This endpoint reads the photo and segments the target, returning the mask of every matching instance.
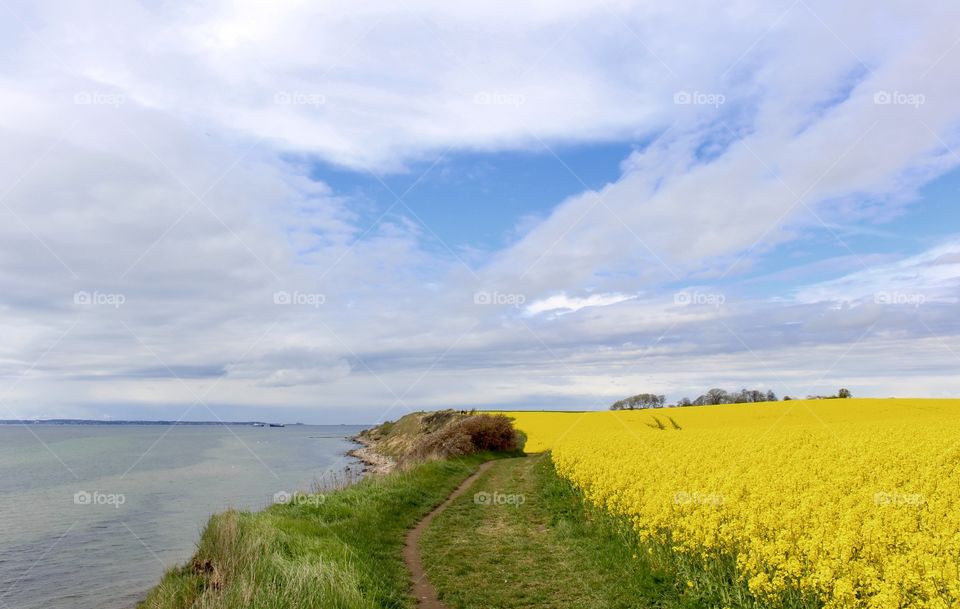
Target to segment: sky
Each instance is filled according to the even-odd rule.
[[[318,423],[372,423],[426,408],[599,409],[640,391],[694,398],[710,387],[767,389],[795,397],[847,389],[862,397],[960,396],[960,290],[960,80],[960,5],[954,2],[826,1],[452,3],[427,0],[336,2],[85,2],[12,0],[0,11],[0,418],[251,420]]]

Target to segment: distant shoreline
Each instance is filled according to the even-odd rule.
[[[207,426],[216,425],[277,427],[278,426],[307,426],[302,423],[273,423],[261,421],[206,421],[144,420],[98,420],[76,419],[10,419],[8,420],[0,420],[0,425],[148,425],[177,426]],[[334,424],[327,424],[327,426],[352,426],[359,427],[363,425]]]

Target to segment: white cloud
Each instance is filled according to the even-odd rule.
[[[909,256],[892,263],[880,264],[848,274],[838,278],[799,289],[795,295],[796,301],[803,303],[830,302],[844,304],[871,302],[878,304],[910,304],[916,306],[929,303],[956,303],[960,294],[960,239],[954,238],[916,255]]]
[[[575,312],[586,307],[604,307],[635,298],[634,296],[613,293],[609,294],[595,294],[585,297],[568,297],[564,292],[530,303],[525,309],[528,314],[536,315],[540,313],[549,312],[555,315],[562,315]]]
[[[754,2],[599,6],[582,2],[465,5],[439,2],[305,3],[83,4],[53,1],[9,5],[17,16],[0,24],[5,64],[0,70],[0,370],[8,381],[3,401],[15,414],[100,414],[109,404],[167,408],[167,417],[197,400],[243,407],[358,409],[352,420],[365,420],[392,407],[484,404],[575,405],[615,397],[639,384],[666,393],[760,374],[808,387],[821,381],[802,372],[855,342],[872,362],[842,357],[833,372],[859,375],[862,388],[891,393],[902,370],[886,349],[926,354],[909,374],[941,392],[960,386],[924,347],[957,344],[950,313],[936,303],[906,318],[889,307],[831,308],[835,299],[891,289],[920,291],[945,303],[956,296],[956,245],[875,267],[869,251],[854,255],[873,267],[800,289],[786,302],[728,297],[722,307],[674,307],[674,286],[736,275],[774,247],[827,224],[866,229],[909,208],[920,185],[956,166],[957,133],[955,23],[960,9],[952,4],[798,2],[788,7]],[[426,244],[432,232],[400,213],[372,226],[357,202],[306,176],[316,159],[366,172],[399,171],[447,152],[560,149],[565,145],[613,140],[641,142],[615,183],[572,196],[547,215],[525,224],[508,248],[471,257],[472,268]],[[528,308],[475,304],[478,289],[523,296]],[[120,307],[78,306],[72,300],[76,291],[124,295]],[[277,305],[274,293],[324,296]]]

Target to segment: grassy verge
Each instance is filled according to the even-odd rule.
[[[169,571],[141,604],[138,609],[257,609],[306,608],[341,609],[406,608],[414,606],[408,595],[409,578],[400,555],[406,531],[448,495],[464,479],[492,455],[475,455],[454,460],[425,463],[408,471],[364,480],[352,487],[327,495],[322,503],[309,497],[289,505],[276,505],[257,513],[229,511],[212,517],[189,564]]]
[[[667,549],[643,546],[624,522],[584,503],[572,486],[557,476],[548,455],[499,461],[475,483],[472,489],[436,518],[422,539],[425,567],[440,596],[452,609],[643,608],[683,609],[751,605],[753,601],[737,602],[741,587],[730,580],[718,588],[707,587],[689,577],[696,571],[691,565],[678,563]]]

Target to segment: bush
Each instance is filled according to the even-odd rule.
[[[416,460],[432,457],[446,458],[463,455],[475,452],[475,448],[468,433],[459,429],[459,425],[453,425],[423,437],[412,453]]]
[[[432,457],[447,458],[484,451],[507,452],[517,450],[518,440],[510,419],[502,415],[484,415],[471,416],[452,423],[424,437],[413,451],[413,456],[420,459]]]
[[[477,415],[460,422],[459,426],[468,434],[477,450],[484,451],[506,452],[516,450],[517,446],[517,437],[510,419],[502,415]]]

